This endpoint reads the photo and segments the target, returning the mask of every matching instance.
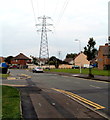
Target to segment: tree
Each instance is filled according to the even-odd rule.
[[[7,56],[9,57],[5,58],[5,62],[8,62],[6,63],[11,64],[11,60],[13,59],[13,56]]]
[[[90,66],[91,64],[91,60],[95,58],[97,53],[97,49],[94,47],[96,43],[93,38],[90,38],[88,42],[87,46],[84,47],[84,54],[87,55],[87,60],[90,61]],[[92,73],[91,72],[91,68],[89,66],[89,77],[93,77]]]
[[[71,54],[67,54],[66,57],[67,58],[75,58],[77,55],[77,53],[73,53],[75,54],[72,53]]]
[[[61,64],[63,62],[54,56],[52,56],[51,58],[50,56],[49,63],[51,65],[55,65],[55,68],[59,68],[59,64]]]
[[[32,56],[29,56],[32,58],[32,63],[36,65],[38,65],[38,61],[36,57]]]
[[[95,57],[97,53],[97,49],[94,47],[96,43],[93,38],[90,38],[88,42],[88,45],[84,47],[84,54],[87,55],[87,60],[89,60],[89,61],[95,58]]]
[[[56,61],[58,59],[54,56],[53,56],[49,58],[49,61]]]

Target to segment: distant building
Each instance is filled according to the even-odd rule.
[[[48,61],[48,59],[46,58],[38,58],[36,59],[38,64],[41,65],[45,65]]]
[[[11,64],[15,64],[19,65],[20,68],[25,68],[28,63],[31,63],[31,59],[26,56],[22,53],[20,53],[20,54],[16,56],[11,60]]]
[[[87,56],[83,53],[81,53],[77,55],[74,60],[74,65],[81,66],[82,67],[86,67],[87,66],[88,67],[90,63],[91,62],[87,60]]]
[[[99,46],[98,57],[98,69],[102,69],[100,70],[106,69],[110,69],[110,45],[106,44],[102,46]]]
[[[74,64],[74,59],[72,58],[66,58],[64,61],[69,64],[72,65]]]

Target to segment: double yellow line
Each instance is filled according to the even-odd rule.
[[[100,109],[104,109],[105,107],[93,102],[82,97],[76,94],[66,91],[58,89],[52,88],[53,90],[57,91],[66,95],[68,95],[72,98],[76,98],[75,99],[87,104],[90,106],[91,106],[97,110]]]
[[[25,74],[21,74],[21,76],[23,76],[27,78],[31,78],[31,76]]]

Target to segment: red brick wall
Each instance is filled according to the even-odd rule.
[[[27,61],[25,60],[13,60],[12,59],[11,64],[15,64],[26,65]]]
[[[99,51],[98,51],[98,69],[101,69],[102,70],[104,69],[104,65],[110,65],[110,58],[108,58],[108,56],[103,56],[104,53],[103,53],[103,50],[102,49],[103,49],[103,47],[105,47],[105,46],[100,46]],[[107,47],[107,46],[106,46]]]
[[[107,56],[104,56],[104,65],[110,65],[110,57],[109,60]]]
[[[103,71],[104,61],[103,63],[104,57],[105,56],[103,56],[101,48],[99,48],[98,55],[98,69],[102,69]]]

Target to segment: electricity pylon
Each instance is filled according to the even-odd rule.
[[[45,15],[42,17],[38,17],[38,19],[42,19],[42,23],[40,24],[36,24],[36,26],[40,26],[43,27],[39,30],[36,31],[41,32],[41,41],[40,46],[39,59],[43,59],[48,60],[49,58],[49,52],[48,45],[47,32],[53,31],[49,29],[48,30],[47,26],[52,26],[52,24],[47,24],[47,20],[46,22],[47,19],[52,19],[50,17],[46,17]]]

